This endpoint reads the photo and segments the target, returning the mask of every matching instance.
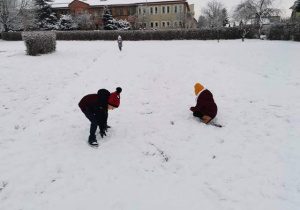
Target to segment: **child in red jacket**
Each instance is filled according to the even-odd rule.
[[[205,124],[209,123],[212,119],[214,119],[217,114],[218,109],[213,97],[212,93],[208,90],[204,88],[204,86],[199,83],[198,83],[194,85],[196,98],[197,103],[195,107],[191,107],[190,109],[193,113],[193,116],[200,118]]]
[[[90,134],[88,142],[91,146],[98,146],[98,142],[97,142],[95,133],[98,125],[100,129],[100,134],[102,138],[107,135],[106,134],[107,128],[108,110],[114,110],[114,109],[119,107],[120,103],[120,94],[123,90],[119,87],[118,87],[115,92],[111,93],[108,90],[104,89],[100,89],[97,94],[91,94],[84,96],[78,104],[80,108],[85,115],[91,123],[90,130]]]

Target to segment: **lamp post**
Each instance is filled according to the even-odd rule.
[[[145,7],[145,12],[143,9],[143,29],[144,27],[144,25],[147,19],[146,17],[147,11],[147,0],[146,0]],[[147,24],[146,22],[146,27],[145,28],[147,28]]]

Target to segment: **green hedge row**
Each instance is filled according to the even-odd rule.
[[[21,41],[22,39],[22,32],[2,32],[1,35],[3,40],[10,41]]]
[[[199,29],[187,30],[169,30],[147,31],[57,31],[57,40],[116,40],[117,35],[121,35],[123,40],[130,40],[134,41],[141,40],[200,40],[230,39],[240,39],[240,32],[238,28],[227,28],[219,30],[213,29],[205,29],[197,30]]]
[[[300,41],[300,22],[289,22],[287,23],[280,23],[271,25],[271,26],[268,32],[267,33],[267,38],[271,40],[289,40]]]
[[[141,40],[205,40],[228,39],[241,39],[241,31],[237,28],[223,28],[221,29],[200,29],[178,30],[157,30],[137,31],[55,31],[57,40],[116,40],[119,34],[121,35],[123,40],[130,40],[134,41]],[[16,41],[22,40],[22,32],[3,32],[2,34],[3,40],[7,40]],[[246,38],[254,38],[253,35],[255,33],[249,33]]]

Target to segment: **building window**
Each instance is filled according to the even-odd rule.
[[[132,7],[131,14],[131,15],[135,15],[135,11],[136,12],[134,7],[133,9]]]
[[[183,8],[181,4],[179,7],[179,11],[182,12],[183,10]]]
[[[178,11],[178,6],[176,4],[174,7],[174,13],[177,13]]]
[[[151,29],[152,28],[158,28],[159,25],[157,21],[153,22],[150,22]]]
[[[130,8],[127,8],[127,16],[131,15],[130,14]]]
[[[165,28],[169,28],[171,26],[171,22],[169,21],[162,21],[162,27]]]
[[[153,12],[153,7],[150,7],[150,13],[152,16]]]
[[[178,22],[176,20],[174,23],[174,27],[177,28],[178,26]]]
[[[138,10],[139,15],[143,14],[142,13],[142,9],[140,7]]]
[[[165,14],[166,10],[165,6],[162,6],[162,14]]]
[[[170,6],[167,6],[167,13],[170,13]]]
[[[120,15],[124,15],[124,13],[123,8],[120,8]]]
[[[158,14],[158,7],[155,7],[155,14]]]
[[[116,17],[117,16],[119,15],[119,8],[117,8],[115,9],[116,13]]]

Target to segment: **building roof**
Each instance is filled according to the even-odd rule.
[[[164,2],[186,2],[186,0],[78,0],[80,1],[88,4],[92,6],[97,6],[116,5],[120,5],[137,4],[145,4],[147,1],[147,3]],[[51,6],[54,8],[69,7],[67,6],[75,0],[53,0],[53,3],[51,3]]]

